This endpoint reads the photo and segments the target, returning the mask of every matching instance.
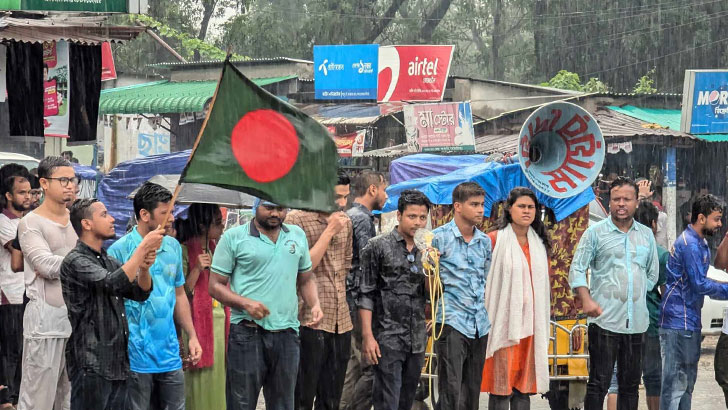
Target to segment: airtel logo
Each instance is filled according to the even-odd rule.
[[[415,57],[415,61],[410,62],[408,65],[408,72],[409,76],[428,76],[437,75],[437,70],[439,62],[439,58],[437,58],[433,61],[428,61],[427,57],[420,61],[419,62],[419,57]]]

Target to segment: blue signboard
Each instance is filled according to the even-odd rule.
[[[685,80],[683,102],[682,131],[694,134],[728,133],[728,71],[722,70],[687,70]]]
[[[314,46],[314,64],[315,98],[329,100],[377,100],[378,53],[379,45],[342,45],[340,46]]]

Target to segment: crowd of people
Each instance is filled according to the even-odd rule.
[[[488,409],[530,409],[530,396],[549,391],[548,345],[550,301],[549,266],[552,247],[537,194],[525,187],[512,189],[493,232],[481,232],[486,192],[477,183],[463,182],[452,193],[453,220],[433,231],[432,249],[423,249],[414,238],[428,223],[431,203],[422,192],[407,189],[399,195],[395,229],[376,235],[374,212],[382,209],[387,199],[387,180],[381,172],[365,171],[352,178],[340,171],[334,190],[336,213],[295,210],[257,198],[252,222],[223,231],[223,214],[217,205],[193,204],[175,221],[171,192],[159,185],[145,182],[133,198],[135,226],[106,249],[105,243],[117,238],[111,213],[96,198],[77,199],[78,180],[68,159],[50,156],[39,163],[36,177],[19,164],[0,167],[0,191],[4,205],[0,218],[0,385],[0,408],[42,409],[256,409],[262,389],[266,409],[410,410],[416,398],[428,342],[427,329],[434,327],[437,368],[437,409],[478,410],[481,392],[489,392]],[[589,375],[585,400],[586,410],[602,409],[607,394],[617,409],[637,409],[640,378],[644,380],[649,409],[689,409],[700,353],[700,310],[704,296],[728,300],[728,285],[706,278],[711,256],[704,238],[719,231],[725,206],[713,195],[701,195],[693,201],[690,226],[676,238],[671,254],[655,240],[661,213],[649,199],[639,199],[646,186],[620,176],[610,184],[609,217],[586,229],[578,245],[568,277],[588,317]],[[422,255],[433,250],[437,250],[444,308],[433,319],[425,316],[429,287]],[[728,334],[722,335],[717,348],[715,376],[728,397]],[[728,268],[728,239],[717,250],[715,267]]]

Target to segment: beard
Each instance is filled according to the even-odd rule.
[[[10,204],[14,211],[15,210],[17,212],[25,212],[29,210],[30,208],[30,206],[24,206],[23,203],[18,203],[14,201],[11,201]]]
[[[712,229],[714,230],[709,230],[704,228],[703,231],[704,236],[708,236],[712,237],[713,236],[719,232],[720,228]]]
[[[280,227],[282,223],[281,219],[276,217],[264,218],[260,218],[256,217],[256,220],[259,225],[265,230],[275,230],[275,229]]]

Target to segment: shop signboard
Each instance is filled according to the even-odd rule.
[[[314,46],[314,62],[315,98],[329,100],[377,100],[377,78],[378,52],[379,46],[375,44],[361,45]]]
[[[15,11],[19,10],[26,11],[45,11],[78,12],[113,13],[146,13],[147,4],[147,0],[0,0],[0,10],[6,10]]]
[[[473,124],[470,102],[456,102],[454,103],[443,103],[406,105],[403,109],[408,150],[414,152],[461,151],[475,151],[475,144]]]
[[[71,86],[70,82],[69,51],[68,43],[64,41],[43,43],[43,98],[44,120],[44,136],[49,137],[68,137],[69,123],[69,99]]]
[[[377,98],[379,102],[402,101],[441,101],[443,98],[450,69],[454,46],[444,45],[414,45],[410,46],[384,46],[379,48],[378,93]]]
[[[354,157],[360,157],[363,155],[365,144],[366,130],[359,130],[356,132],[339,136],[335,136],[334,138],[339,156],[343,158]]]
[[[686,70],[684,85],[681,122],[681,132],[693,134],[728,133],[728,70]]]

